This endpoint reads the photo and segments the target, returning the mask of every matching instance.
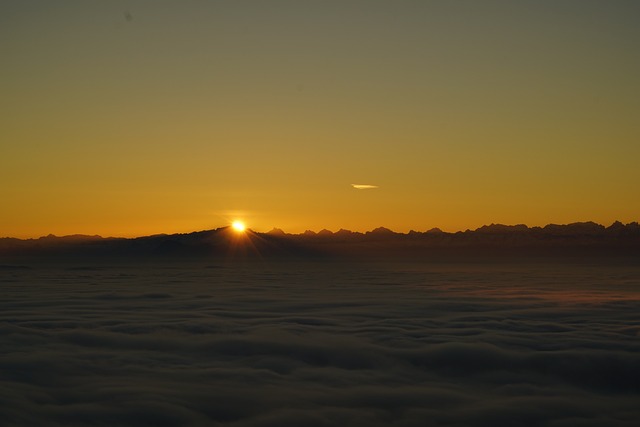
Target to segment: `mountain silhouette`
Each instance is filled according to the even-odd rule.
[[[604,256],[635,255],[640,254],[640,225],[636,222],[625,224],[617,221],[608,227],[592,222],[578,222],[564,225],[550,224],[543,227],[529,227],[523,224],[514,225],[492,224],[469,230],[451,233],[435,228],[422,232],[398,233],[381,226],[365,233],[341,229],[336,234],[325,228],[317,233],[308,230],[300,234],[288,234],[277,227],[264,234],[248,229],[241,234],[229,227],[178,234],[159,234],[134,238],[120,238],[82,235],[58,236],[50,235],[35,239],[0,238],[0,257],[29,256],[78,257],[117,257],[134,259],[138,257],[241,259],[293,259],[322,258],[328,256],[367,257],[410,257],[492,255],[573,255],[596,254]]]

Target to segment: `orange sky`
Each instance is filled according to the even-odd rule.
[[[639,220],[640,96],[640,4],[626,1],[460,1],[368,1],[322,2],[199,2],[116,1],[112,2],[39,1],[0,3],[0,94],[0,236],[33,237],[48,234],[94,234],[127,236],[218,228],[240,218],[258,232],[277,227],[289,232],[344,228],[361,231],[383,226],[399,231],[441,228],[450,232],[494,222],[539,225],[591,220],[605,224]],[[377,189],[357,190],[353,183],[378,185]]]

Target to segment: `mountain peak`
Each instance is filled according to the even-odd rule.
[[[274,227],[274,228],[267,232],[267,234],[274,235],[282,236],[286,234],[282,229]]]
[[[367,234],[386,234],[384,235],[398,234],[385,227],[379,227],[377,228],[376,228],[371,231],[367,232]]]
[[[434,227],[426,231],[426,233],[435,234],[440,234],[444,233],[441,229],[437,227]]]

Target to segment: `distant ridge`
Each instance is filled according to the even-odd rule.
[[[523,224],[512,225],[496,224],[485,225],[476,229],[450,233],[434,228],[421,232],[412,230],[408,233],[398,233],[382,226],[364,233],[341,229],[335,233],[326,229],[316,232],[308,230],[299,234],[289,234],[276,227],[265,234],[248,230],[243,234],[239,234],[228,227],[180,234],[159,234],[134,238],[104,238],[100,236],[75,235],[58,237],[51,235],[35,239],[0,238],[0,256],[103,256],[126,257],[144,256],[159,257],[249,257],[311,258],[325,255],[352,256],[369,256],[374,255],[394,257],[405,256],[479,254],[584,254],[589,253],[610,256],[630,254],[640,254],[640,226],[637,221],[626,224],[617,221],[607,227],[593,222],[579,222],[561,225],[549,224],[543,227],[529,227]]]
[[[307,230],[302,233],[287,233],[282,229],[275,227],[265,233],[251,231],[252,234],[268,234],[278,236],[305,236],[310,237],[314,236],[351,235],[355,236],[378,235],[395,235],[399,236],[433,234],[453,235],[466,234],[494,234],[517,233],[577,235],[592,234],[608,234],[612,233],[623,234],[636,234],[640,232],[640,224],[636,221],[625,224],[617,220],[608,227],[591,221],[586,222],[577,222],[566,224],[557,224],[551,223],[542,227],[536,226],[530,227],[524,224],[508,225],[497,223],[482,226],[474,230],[468,229],[464,231],[447,232],[435,227],[423,232],[412,230],[407,233],[396,232],[388,228],[381,226],[363,233],[341,228],[336,233],[324,228],[319,231]],[[170,236],[180,236],[195,235],[203,233],[215,233],[230,227],[222,227],[217,229],[182,233],[169,234],[163,233],[132,238],[114,237],[103,237],[99,235],[88,235],[78,234],[59,236],[51,234],[37,238],[22,239],[11,237],[0,237],[0,241],[46,241],[51,240],[80,241],[101,240],[105,239],[118,240],[131,240],[155,238]]]

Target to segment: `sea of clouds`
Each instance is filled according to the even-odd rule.
[[[113,265],[34,264],[0,266],[0,425],[11,426],[360,426],[636,426],[640,417],[640,266],[569,263],[490,264],[454,263],[375,264],[326,262],[306,263],[214,263],[117,264]]]

